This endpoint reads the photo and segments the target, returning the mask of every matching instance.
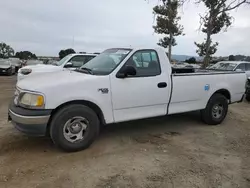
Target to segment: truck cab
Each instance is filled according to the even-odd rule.
[[[28,134],[40,136],[49,135],[55,144],[60,148],[67,151],[77,151],[89,147],[99,133],[100,126],[108,124],[179,113],[200,110],[202,119],[207,125],[217,125],[222,123],[227,114],[228,105],[233,103],[242,101],[245,91],[245,86],[246,74],[243,72],[215,71],[217,72],[182,72],[174,71],[163,48],[156,48],[116,48],[108,49],[82,66],[82,67],[73,71],[62,71],[51,73],[46,73],[22,80],[18,82],[14,100],[11,102],[9,110],[9,118],[17,129]]]

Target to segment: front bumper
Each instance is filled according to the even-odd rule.
[[[10,68],[6,69],[0,68],[0,74],[3,75],[8,75],[10,72],[11,71]]]
[[[13,102],[12,102],[9,107],[8,118],[9,122],[10,120],[15,127],[15,128],[24,133],[33,136],[45,136],[48,123],[51,113],[52,110],[41,110],[27,109],[23,109],[25,108],[15,106]]]

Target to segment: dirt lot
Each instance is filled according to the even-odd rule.
[[[110,125],[103,130],[98,139],[89,149],[76,153],[64,153],[56,149],[48,138],[29,138],[15,130],[7,120],[7,108],[15,86],[15,77],[8,77],[0,76],[0,83],[0,187],[26,188],[31,187],[47,188],[63,187],[67,188],[72,187],[82,188],[93,187],[104,187],[108,188],[117,187],[121,188],[129,187],[133,188],[176,187],[194,188],[199,187],[233,187],[250,187],[250,105],[246,102],[230,106],[229,114],[223,124],[218,126],[208,126],[199,121],[199,113],[192,113],[119,124]]]

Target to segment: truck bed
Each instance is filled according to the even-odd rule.
[[[244,72],[227,71],[217,70],[202,69],[188,68],[173,68],[172,66],[172,74],[175,76],[184,76],[199,75],[203,75],[220,74],[231,74],[246,73]]]
[[[229,103],[237,102],[241,100],[244,93],[244,77],[246,80],[246,76],[244,72],[224,71],[214,71],[200,70],[196,70],[196,72],[190,73],[172,73],[172,94],[170,103],[169,108],[169,114],[191,111],[195,110],[204,109],[211,95],[219,90],[223,90],[226,92],[230,92],[229,96],[230,100]]]

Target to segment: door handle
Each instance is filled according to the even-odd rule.
[[[157,87],[158,85],[158,88],[163,88],[167,87],[167,83],[165,82],[162,82],[158,83]]]

